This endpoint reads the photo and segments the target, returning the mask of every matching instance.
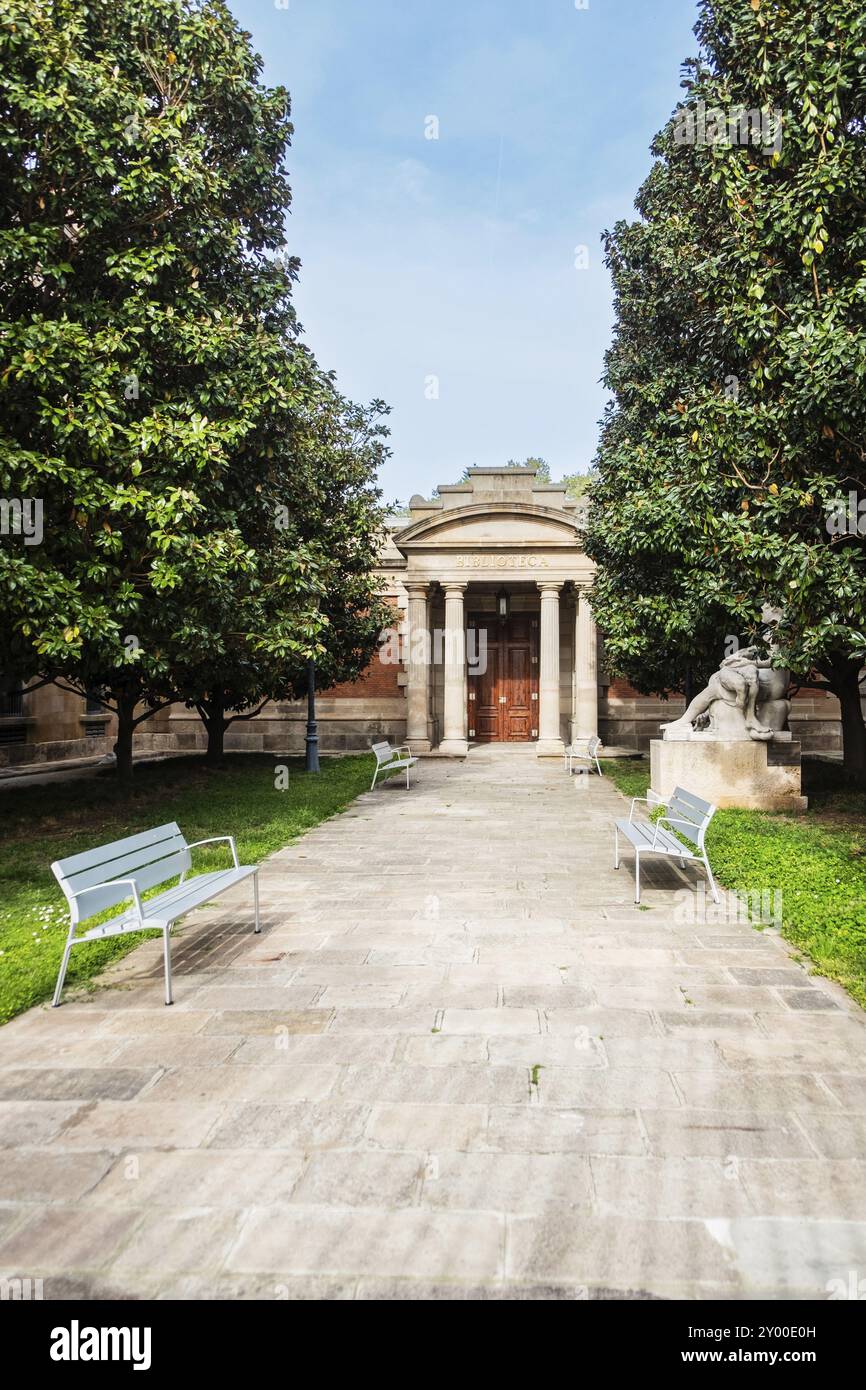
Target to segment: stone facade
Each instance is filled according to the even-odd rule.
[[[321,750],[324,754],[366,749],[376,736],[410,743],[418,752],[462,756],[475,741],[533,742],[539,756],[558,756],[569,739],[599,733],[605,744],[647,751],[660,726],[682,712],[682,701],[647,698],[607,676],[588,598],[595,568],[582,547],[582,510],[559,485],[539,483],[534,469],[471,469],[465,482],[440,488],[434,499],[412,498],[407,516],[392,517],[381,557],[381,579],[395,613],[394,629],[362,679],[320,694],[317,704]],[[86,758],[111,752],[115,720],[75,695],[46,686],[6,705],[0,719],[0,766]],[[254,721],[232,725],[226,736],[226,749],[295,754],[304,750],[306,703],[273,703]],[[203,749],[205,733],[196,713],[176,705],[143,724],[135,737],[139,754]],[[835,698],[809,691],[794,699],[791,726],[805,751],[840,750],[839,708]]]

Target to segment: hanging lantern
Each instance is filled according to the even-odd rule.
[[[503,585],[497,593],[497,610],[498,616],[501,621],[505,621],[509,616],[510,606],[510,597],[507,589]]]

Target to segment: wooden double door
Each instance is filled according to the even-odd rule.
[[[468,669],[468,738],[477,742],[527,742],[538,738],[538,618],[528,614],[514,614],[503,620],[493,615],[470,616],[470,658]],[[477,665],[471,663],[473,658],[482,658]],[[486,662],[484,641],[482,635],[486,633]]]

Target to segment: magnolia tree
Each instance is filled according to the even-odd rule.
[[[616,331],[605,369],[614,400],[604,420],[590,522],[589,549],[600,566],[594,601],[611,666],[648,692],[680,687],[686,667],[716,665],[722,638],[755,631],[764,602],[781,610],[776,663],[793,668],[801,683],[832,691],[841,701],[845,766],[866,777],[866,742],[859,681],[866,654],[866,532],[861,508],[866,489],[866,10],[845,0],[805,6],[773,0],[702,0],[698,25],[699,57],[686,65],[684,101],[654,144],[655,164],[637,199],[639,222],[618,224],[605,242],[616,295]]]
[[[135,726],[177,695],[203,702],[217,689],[203,661],[201,688],[190,688],[190,654],[239,650],[247,682],[232,682],[232,705],[272,693],[273,661],[301,661],[320,650],[328,593],[334,605],[343,569],[332,559],[354,524],[357,555],[366,557],[377,510],[369,476],[376,450],[361,445],[356,463],[365,486],[331,480],[327,439],[319,455],[307,448],[310,419],[350,410],[299,344],[290,293],[298,264],[281,250],[291,194],[282,164],[291,133],[287,93],[261,84],[261,63],[225,5],[216,0],[119,0],[111,6],[75,1],[41,8],[25,0],[0,0],[0,54],[3,66],[2,141],[5,223],[0,249],[3,363],[0,372],[0,491],[6,499],[39,501],[42,536],[37,546],[6,535],[0,554],[5,616],[0,665],[8,673],[56,679],[79,691],[96,690],[118,716],[118,767],[129,775]],[[343,486],[338,517],[320,507],[284,535],[275,535],[276,507],[302,460],[309,476],[298,513],[318,486],[331,498]],[[353,575],[352,602],[364,602],[364,580]],[[368,570],[366,600],[376,598]]]
[[[328,378],[316,372],[316,388],[306,409],[296,413],[282,447],[275,442],[270,473],[241,512],[249,547],[247,565],[236,570],[224,585],[199,590],[189,612],[179,614],[167,696],[175,689],[201,716],[208,734],[207,759],[217,763],[222,757],[226,730],[235,722],[252,719],[272,700],[297,698],[306,688],[308,658],[316,658],[319,689],[356,678],[372,659],[389,614],[379,596],[380,581],[375,577],[384,513],[373,479],[386,453],[383,402],[360,408],[341,397]]]

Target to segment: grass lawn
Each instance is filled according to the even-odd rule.
[[[257,862],[348,805],[371,781],[373,760],[368,756],[323,759],[321,774],[305,774],[302,760],[253,755],[228,756],[224,770],[209,770],[200,758],[179,758],[136,765],[133,791],[124,796],[111,771],[81,780],[61,780],[35,787],[4,786],[3,851],[0,867],[0,1023],[52,995],[68,927],[67,905],[50,869],[50,862],[162,823],[177,821],[189,842],[218,834],[234,834],[241,863]],[[94,941],[71,956],[67,979],[70,985],[83,983],[153,933]],[[231,863],[228,845],[193,850],[194,870],[208,871]],[[290,767],[288,788],[275,790],[275,763]]]
[[[813,961],[817,972],[841,983],[858,1002],[866,1008],[866,792],[850,788],[841,766],[815,759],[803,759],[803,787],[810,800],[810,809],[801,815],[733,810],[717,811],[706,837],[712,870],[726,888],[747,893],[781,890],[782,936]],[[608,760],[602,762],[603,770],[627,797],[645,795],[649,782],[649,760]]]

